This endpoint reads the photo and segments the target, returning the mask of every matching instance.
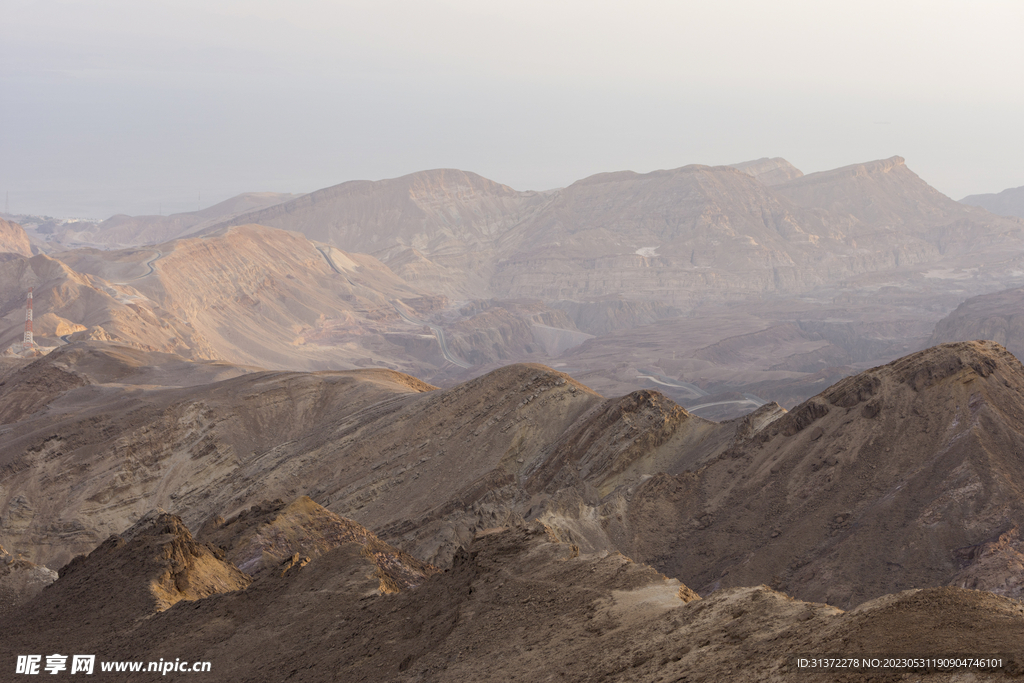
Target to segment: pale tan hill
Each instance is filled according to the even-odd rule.
[[[973,206],[978,206],[998,215],[1024,218],[1024,187],[1005,189],[1000,193],[971,195],[961,199],[960,203]]]
[[[519,192],[473,173],[440,168],[383,181],[353,181],[317,191],[269,209],[248,213],[231,220],[230,224],[256,223],[300,232],[313,240],[333,245],[343,250],[372,254],[413,285],[441,294],[479,297],[486,296],[488,284],[486,270],[493,257],[496,239],[548,201],[547,195],[535,192]]]
[[[1024,289],[1016,288],[970,298],[965,301],[947,316],[938,322],[929,341],[929,345],[951,342],[981,339],[991,340],[1003,345],[1018,358],[1024,358]]]
[[[779,157],[765,158],[734,164],[730,166],[749,174],[763,184],[769,186],[775,185],[800,177],[804,174],[787,161]]]
[[[209,207],[196,211],[167,215],[157,215],[131,216],[120,214],[97,223],[80,222],[63,224],[47,235],[50,246],[57,244],[65,247],[98,246],[102,248],[118,248],[157,244],[180,238],[241,214],[265,208],[294,199],[297,195],[267,192],[241,194]]]
[[[560,191],[545,209],[526,219],[514,232],[503,238],[502,255],[492,281],[492,289],[506,296],[558,300],[584,300],[608,296],[664,302],[687,308],[702,300],[726,297],[758,296],[767,291],[789,291],[806,288],[865,267],[842,241],[843,235],[826,229],[819,219],[776,195],[748,174],[729,167],[687,166],[679,169],[641,174],[626,172],[602,174],[584,179]],[[849,254],[849,261],[834,261],[829,277],[809,266],[833,252]]]
[[[373,257],[310,242],[301,234],[248,224],[158,245],[151,249],[111,251],[79,250],[62,254],[62,259],[77,268],[115,280],[124,280],[201,333],[217,357],[232,363],[278,369],[347,369],[370,366],[393,367],[430,377],[446,364],[435,337],[399,316],[397,305],[416,313],[429,314],[444,297],[432,297],[406,283]]]
[[[819,603],[802,602],[763,586],[724,590],[703,601],[683,585],[620,555],[586,556],[570,545],[556,542],[538,525],[482,532],[457,557],[451,569],[414,589],[382,595],[372,565],[356,543],[345,544],[300,566],[258,580],[246,589],[176,606],[135,622],[148,613],[113,594],[103,596],[105,612],[87,611],[97,597],[77,594],[66,576],[27,606],[25,617],[0,623],[7,634],[0,651],[10,660],[18,653],[44,651],[56,639],[72,652],[96,652],[98,661],[159,661],[170,653],[187,653],[188,661],[208,661],[219,681],[285,680],[315,683],[336,678],[356,682],[559,680],[572,681],[842,681],[915,679],[932,681],[1001,680],[1017,676],[1024,658],[1020,643],[1024,622],[1018,602],[980,592],[949,588],[907,592],[885,597],[847,613]],[[864,654],[933,657],[961,653],[1002,655],[998,670],[944,672],[915,670],[800,671],[795,658],[815,654],[863,658]],[[116,572],[133,561],[127,546],[97,562],[83,562],[76,573]],[[62,618],[45,621],[47,598],[67,605]],[[139,674],[103,673],[106,680],[137,680]]]
[[[895,249],[900,265],[942,260],[954,265],[959,257],[972,256],[963,266],[976,266],[989,262],[1002,263],[1007,258],[1006,249],[1018,250],[1024,226],[1020,221],[1000,217],[954,201],[931,187],[908,168],[903,158],[897,156],[889,159],[870,162],[807,175],[776,186],[773,190],[804,208],[817,211],[827,226],[845,233],[863,249]]]
[[[201,333],[161,305],[130,285],[112,282],[96,276],[74,270],[62,262],[44,255],[29,258],[15,257],[0,261],[0,350],[23,338],[26,295],[30,287],[34,288],[34,330],[36,342],[43,346],[54,346],[64,343],[57,338],[66,337],[70,340],[104,340],[117,342],[145,350],[176,353],[196,359],[211,359],[215,353]]]
[[[985,553],[964,551],[993,542],[1024,519],[1024,472],[1017,453],[1024,449],[1024,367],[1003,348],[989,341],[938,346],[844,380],[687,474],[657,476],[645,483],[629,506],[630,534],[636,539],[635,556],[703,591],[765,582],[800,597],[845,607],[897,590],[964,582],[962,573]],[[1016,597],[1020,591],[1004,572],[1001,587],[989,569],[986,584]],[[665,528],[674,528],[674,538],[666,538]]]
[[[0,219],[0,253],[13,253],[28,257],[32,256],[31,244],[27,235],[19,224],[2,219]]]

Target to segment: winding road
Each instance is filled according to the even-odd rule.
[[[395,309],[402,318],[408,322],[418,325],[429,327],[434,333],[439,343],[444,358],[449,362],[459,367],[466,369],[472,368],[472,365],[467,363],[456,357],[451,353],[447,345],[442,328],[436,325],[410,317],[402,308],[399,302],[393,303]]]
[[[754,395],[745,393],[743,399],[721,401],[713,402],[687,407],[685,408],[689,413],[703,408],[721,405],[735,404],[738,405],[751,405],[755,410],[769,402]]]

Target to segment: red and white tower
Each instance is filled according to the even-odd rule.
[[[33,288],[30,288],[28,292],[24,337],[24,344],[27,346],[34,346],[33,333]]]

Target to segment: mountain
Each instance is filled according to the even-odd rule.
[[[1022,231],[1020,222],[994,216],[951,200],[927,184],[907,167],[903,158],[897,157],[807,175],[775,186],[776,191],[802,207],[815,211],[830,228],[842,231],[861,248],[892,251],[897,266],[944,260],[956,263],[958,259],[970,254],[972,265],[980,265],[979,258],[999,262],[1005,260],[1006,250],[1018,248]]]
[[[0,260],[0,349],[5,349],[23,337],[27,291],[34,287],[34,332],[37,345],[51,347],[63,343],[57,338],[67,338],[115,341],[147,350],[180,353],[196,359],[211,359],[215,353],[204,337],[194,328],[129,284],[114,282],[73,269],[61,261],[42,254],[29,258],[16,256]]]
[[[964,341],[976,339],[989,339],[1006,346],[1009,351],[1019,358],[1024,357],[1024,288],[1015,288],[969,298],[948,315],[937,323],[928,345],[959,341]]]
[[[699,386],[699,392],[665,390],[705,416],[728,418],[768,400],[794,406],[838,379],[921,347],[936,321],[969,296],[1020,285],[1024,236],[1020,222],[951,201],[915,175],[899,157],[804,176],[782,159],[762,159],[729,167],[690,166],[644,174],[604,173],[547,193],[520,192],[462,170],[434,170],[389,180],[349,182],[204,227],[190,237],[143,248],[64,250],[59,258],[75,271],[130,286],[200,335],[199,348],[186,350],[191,334],[149,348],[276,369],[309,370],[385,366],[445,387],[511,362],[537,362],[572,371],[606,394],[676,384]],[[759,348],[750,346],[739,365],[701,349],[750,333],[773,341]],[[716,319],[715,337],[682,350],[677,342],[696,317]],[[17,340],[16,313],[5,333]],[[119,331],[111,335],[132,344],[133,337]],[[667,377],[668,385],[645,378]]]
[[[215,350],[216,357],[235,364],[294,369],[351,368],[363,365],[389,365],[430,375],[431,354],[436,357],[433,366],[445,363],[434,340],[422,343],[419,325],[405,323],[394,306],[402,300],[411,312],[417,304],[429,311],[437,303],[409,285],[372,257],[317,245],[298,234],[249,224],[141,249],[114,251],[79,250],[62,254],[62,260],[81,270],[126,282],[199,332]],[[429,357],[425,362],[407,351],[409,334],[425,348],[418,355]]]
[[[505,296],[546,300],[585,300],[614,295],[690,308],[703,300],[759,296],[766,291],[793,289],[821,282],[820,273],[807,266],[833,251],[846,249],[837,238],[823,230],[818,220],[778,197],[748,174],[729,167],[688,166],[679,169],[641,174],[626,172],[600,174],[577,182],[560,191],[543,210],[528,218],[503,240],[503,253],[492,278],[492,289]]]
[[[1021,548],[1014,531],[1024,520],[1024,465],[1017,454],[1024,450],[1024,367],[1002,347],[989,341],[937,346],[846,379],[776,419],[688,473],[657,475],[640,488],[630,505],[627,535],[637,540],[630,553],[703,592],[725,587],[765,583],[803,598],[845,607],[907,588],[962,583],[964,571],[979,579],[972,587],[1003,591],[1018,598],[1022,589],[1002,569],[1002,577],[967,570],[1000,538],[1009,558]],[[675,528],[674,536],[666,538],[665,527]]]
[[[157,244],[183,237],[241,214],[271,206],[293,199],[298,195],[268,192],[241,194],[209,207],[192,212],[185,212],[166,216],[158,215],[131,216],[119,214],[99,222],[79,221],[58,223],[54,225],[52,221],[39,226],[35,233],[51,248],[72,248],[86,246],[108,249]]]
[[[28,236],[19,224],[0,219],[0,253],[13,253],[28,257],[32,257],[32,251]]]
[[[1012,216],[1024,219],[1024,187],[1006,189],[996,194],[981,194],[967,196],[959,201],[964,204],[981,207],[995,214],[1006,216]]]
[[[58,640],[67,651],[96,653],[96,671],[111,661],[168,662],[179,653],[192,662],[207,662],[218,680],[371,681],[455,680],[492,681],[557,679],[570,681],[613,680],[637,681],[668,680],[758,681],[765,680],[859,680],[879,670],[800,671],[795,659],[817,653],[909,653],[922,657],[948,656],[953,652],[1000,653],[1001,666],[990,675],[1019,672],[1024,621],[1018,602],[979,592],[950,588],[909,591],[874,601],[851,612],[797,600],[763,586],[724,590],[703,601],[685,586],[619,554],[587,555],[552,538],[540,524],[485,530],[455,557],[452,568],[416,587],[389,594],[380,590],[371,561],[357,543],[346,543],[306,563],[258,579],[246,588],[176,605],[159,613],[129,598],[150,576],[127,545],[111,544],[74,564],[53,586],[30,602],[21,616],[0,622],[7,636],[0,649],[11,662],[17,653],[48,652],[46,645]],[[148,541],[175,548],[196,546],[171,518],[165,523],[171,532]],[[129,680],[139,674],[105,672],[110,681]],[[124,590],[104,590],[116,576]],[[930,680],[955,680],[940,673]],[[908,670],[884,672],[898,678]],[[55,605],[65,606],[58,620]]]
[[[177,358],[101,343],[68,344],[6,376],[0,388],[0,404],[4,446],[0,451],[0,467],[11,467],[0,483],[0,535],[6,548],[25,555],[30,562],[58,567],[76,553],[86,552],[107,536],[136,522],[147,510],[158,507],[184,516],[188,524],[198,526],[215,514],[234,514],[268,498],[293,497],[317,488],[314,479],[290,479],[285,472],[302,469],[304,461],[296,456],[332,438],[334,428],[387,398],[393,404],[431,387],[409,377],[381,369],[350,373],[272,373],[218,363],[193,364]],[[85,478],[48,474],[54,466],[68,472],[89,473]]]
[[[378,258],[409,283],[448,296],[487,296],[489,284],[486,277],[487,264],[492,260],[497,238],[548,201],[545,193],[519,192],[473,173],[440,168],[382,181],[353,181],[320,190],[268,209],[246,213],[231,220],[229,224],[255,223],[300,232],[311,239],[333,245],[347,251],[367,253]]]
[[[353,520],[422,560],[444,567],[477,531],[516,520],[542,520],[556,535],[586,552],[621,551],[705,593],[720,588],[767,583],[798,597],[848,607],[900,589],[968,583],[1018,597],[1020,589],[999,563],[1024,550],[1013,530],[1024,514],[1016,449],[1024,449],[1023,367],[994,342],[941,345],[846,379],[789,412],[771,403],[744,418],[718,424],[692,415],[657,392],[646,390],[606,399],[568,377],[538,365],[510,365],[444,391],[392,372],[267,373],[211,366],[208,385],[173,386],[173,363],[164,372],[164,388],[132,380],[116,347],[64,347],[20,371],[43,375],[63,373],[48,394],[19,379],[0,386],[0,406],[26,406],[5,420],[0,538],[31,561],[52,566],[138,519],[140,505],[166,509],[197,529],[215,515],[235,515],[265,500],[306,495],[333,513]],[[91,473],[83,483],[47,473],[79,470]],[[105,366],[106,380],[82,368]]]
[[[412,285],[452,297],[588,302],[607,297],[665,303],[689,309],[702,302],[749,299],[771,294],[816,293],[853,277],[933,263],[932,285],[943,285],[944,270],[965,267],[964,256],[988,262],[1024,245],[1020,224],[953,202],[916,176],[899,157],[804,176],[782,159],[763,159],[730,167],[692,166],[643,174],[624,172],[600,174],[547,193],[523,193],[467,172],[450,170],[427,171],[385,181],[355,181],[327,188],[265,210],[247,213],[230,220],[231,225],[252,222],[295,231],[344,250],[371,253]],[[1006,263],[983,274],[986,279],[1009,277]]]

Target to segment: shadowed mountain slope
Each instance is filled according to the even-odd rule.
[[[702,591],[765,582],[801,597],[846,607],[883,594],[907,588],[962,583],[957,577],[982,555],[982,549],[1024,522],[1024,369],[1004,348],[989,341],[942,345],[843,380],[688,474],[656,476],[644,484],[630,504],[630,534],[637,540],[633,554]],[[975,581],[975,586],[1019,596],[1022,588],[1004,576]],[[1002,544],[1019,550],[1019,541],[1011,534]],[[665,537],[665,527],[674,527],[674,536]]]
[[[1024,619],[1018,602],[983,593],[950,588],[908,592],[886,597],[847,613],[826,605],[798,601],[764,587],[729,589],[701,601],[686,587],[620,555],[585,556],[568,544],[554,542],[541,526],[484,531],[455,556],[452,568],[414,589],[381,595],[369,561],[354,543],[345,544],[300,566],[261,578],[245,590],[185,603],[133,623],[143,610],[107,597],[108,603],[123,610],[119,618],[81,611],[65,576],[27,606],[27,615],[15,629],[0,621],[8,636],[0,647],[6,653],[43,651],[55,640],[75,652],[96,652],[98,661],[153,661],[180,653],[195,661],[209,661],[218,680],[369,681],[492,681],[557,679],[571,681],[614,680],[622,681],[699,680],[708,681],[863,680],[864,672],[820,673],[797,671],[792,658],[811,653],[913,653],[918,656],[944,656],[953,652],[1002,653],[1006,673],[1019,673]],[[50,599],[73,606],[61,619],[40,622]],[[131,568],[134,559],[116,550],[107,557]],[[964,680],[951,674],[931,673],[928,681]],[[74,571],[81,576],[94,567],[91,556]],[[94,569],[114,574],[119,568],[108,563]],[[131,674],[105,674],[109,680],[128,680]],[[87,617],[92,627],[78,628]],[[138,581],[126,571],[123,580]]]

